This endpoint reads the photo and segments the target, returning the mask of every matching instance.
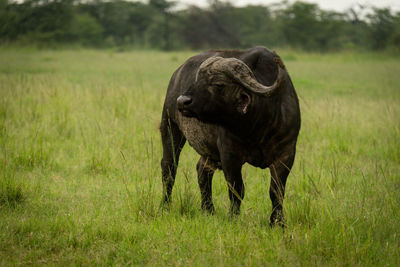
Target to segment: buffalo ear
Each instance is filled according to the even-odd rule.
[[[250,105],[251,101],[250,95],[248,93],[241,91],[238,95],[237,110],[243,115],[247,113],[249,105]]]

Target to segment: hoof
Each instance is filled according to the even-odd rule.
[[[279,226],[283,228],[285,228],[285,224],[283,216],[282,211],[275,211],[277,212],[273,212],[270,217],[270,227]]]
[[[211,202],[203,202],[201,206],[201,207],[204,212],[208,212],[208,213],[213,215],[215,213],[215,209],[213,203]]]
[[[229,214],[231,217],[235,217],[240,215],[240,205],[239,207],[235,205],[236,206],[232,206],[230,209]]]
[[[160,203],[160,209],[169,209],[171,202],[170,198],[166,198],[166,197],[162,199]]]
[[[213,205],[212,206],[204,207],[202,207],[202,211],[208,214],[213,215],[215,214],[215,209]]]

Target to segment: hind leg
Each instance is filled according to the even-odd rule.
[[[201,205],[202,209],[207,211],[211,213],[214,213],[215,209],[212,200],[212,179],[215,169],[212,162],[207,158],[201,157],[197,164],[197,168],[198,180],[199,185],[201,194]]]
[[[271,226],[275,225],[279,225],[284,226],[283,209],[282,207],[285,193],[285,189],[286,181],[292,167],[294,160],[295,152],[290,154],[277,160],[270,166],[271,180],[269,192],[272,203],[272,212],[270,218],[270,224]]]
[[[163,151],[163,155],[161,163],[162,172],[163,192],[163,203],[168,203],[171,199],[171,194],[175,179],[179,158],[180,153],[186,141],[185,138],[176,124],[170,120],[168,116],[163,116],[160,128],[162,141]]]

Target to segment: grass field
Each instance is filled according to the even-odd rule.
[[[3,48],[0,52],[0,265],[98,265],[203,266],[213,265],[248,266],[269,265],[394,266],[400,266],[400,57],[373,53],[309,54],[278,50],[287,66],[299,95],[302,114],[302,125],[295,164],[289,179],[284,207],[287,225],[286,231],[268,226],[271,204],[269,198],[269,171],[246,165],[243,170],[246,188],[246,195],[239,218],[230,218],[227,188],[222,172],[217,172],[213,181],[216,212],[214,216],[205,215],[200,208],[200,198],[195,169],[199,156],[187,145],[182,154],[173,195],[173,203],[169,210],[159,210],[161,195],[161,145],[158,129],[167,83],[172,73],[193,52],[122,52],[86,50],[43,51]]]

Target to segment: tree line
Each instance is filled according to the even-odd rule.
[[[237,7],[229,3],[216,0],[210,0],[208,7],[190,6],[184,9],[179,9],[176,2],[164,0],[132,1],[80,0],[32,0],[18,1],[0,0],[0,44],[14,44],[52,46],[69,44],[93,47],[132,47],[168,50],[175,49],[242,48],[258,45],[265,45],[271,47],[288,47],[307,50],[328,51],[357,48],[380,50],[400,47],[400,12],[395,13],[389,8],[362,7],[352,8],[344,12],[336,12],[322,9],[316,4],[301,2],[290,3],[286,1],[269,6],[255,5]]]

